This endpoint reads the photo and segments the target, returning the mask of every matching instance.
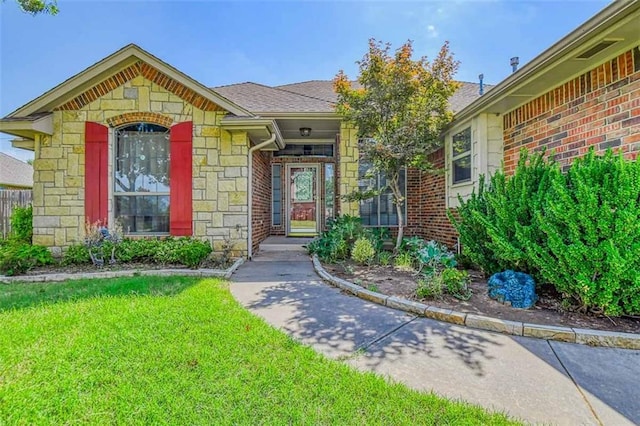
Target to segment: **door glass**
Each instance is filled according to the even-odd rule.
[[[290,235],[307,236],[312,236],[317,234],[317,208],[316,204],[317,198],[317,169],[314,167],[291,167],[289,184],[290,208],[289,216],[290,224]]]

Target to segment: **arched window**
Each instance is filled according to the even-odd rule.
[[[114,209],[115,219],[121,221],[124,232],[128,234],[135,233],[165,234],[169,232],[169,166],[170,158],[169,129],[152,123],[135,123],[116,129],[114,180]]]

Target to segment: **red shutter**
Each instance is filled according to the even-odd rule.
[[[193,129],[192,122],[184,122],[172,126],[170,130],[170,234],[176,236],[192,236],[192,135]]]
[[[85,122],[85,214],[86,220],[90,223],[100,222],[102,224],[106,225],[108,216],[108,127],[92,122]]]

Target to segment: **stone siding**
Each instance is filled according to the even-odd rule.
[[[336,200],[337,212],[341,215],[350,214],[348,215],[359,216],[359,206],[358,202],[347,202],[339,198],[343,196],[358,190],[358,164],[359,160],[358,137],[357,129],[342,122],[341,126],[338,150],[339,154],[338,159],[339,164],[337,170],[338,194],[336,194]]]
[[[197,108],[173,92],[183,93],[172,84],[172,92],[164,88],[165,82],[160,85],[140,74],[74,110],[79,97],[53,112],[54,133],[52,137],[40,136],[35,140],[34,185],[34,243],[51,247],[54,253],[82,239],[84,230],[84,173],[85,169],[84,142],[85,121],[91,121],[110,126],[124,124],[130,120],[144,119],[163,125],[192,121],[194,126],[193,143],[193,228],[195,237],[209,239],[218,250],[226,237],[234,240],[236,253],[247,252],[247,228],[248,156],[249,140],[245,132],[231,133],[221,130],[220,123],[225,112],[203,104],[208,110]],[[111,132],[109,154],[109,216],[113,221],[113,134]]]

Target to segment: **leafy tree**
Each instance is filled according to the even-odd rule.
[[[23,12],[33,15],[33,16],[44,13],[45,14],[56,15],[59,10],[57,6],[57,0],[16,0],[19,6]]]
[[[441,145],[441,133],[452,117],[447,101],[460,85],[452,79],[460,63],[453,59],[447,41],[441,48],[437,57],[431,63],[425,56],[414,60],[412,42],[408,41],[395,51],[391,53],[391,45],[370,38],[368,52],[359,63],[358,84],[354,86],[342,69],[334,79],[334,89],[338,96],[336,110],[344,119],[357,127],[359,136],[367,141],[360,146],[361,159],[372,166],[372,172],[382,173],[386,178],[387,186],[376,191],[360,191],[344,196],[349,201],[358,201],[372,197],[387,190],[391,191],[398,215],[398,231],[396,250],[400,247],[404,226],[403,207],[404,199],[399,178],[403,169],[411,167],[426,171],[433,171],[435,166],[427,160],[427,155]]]

